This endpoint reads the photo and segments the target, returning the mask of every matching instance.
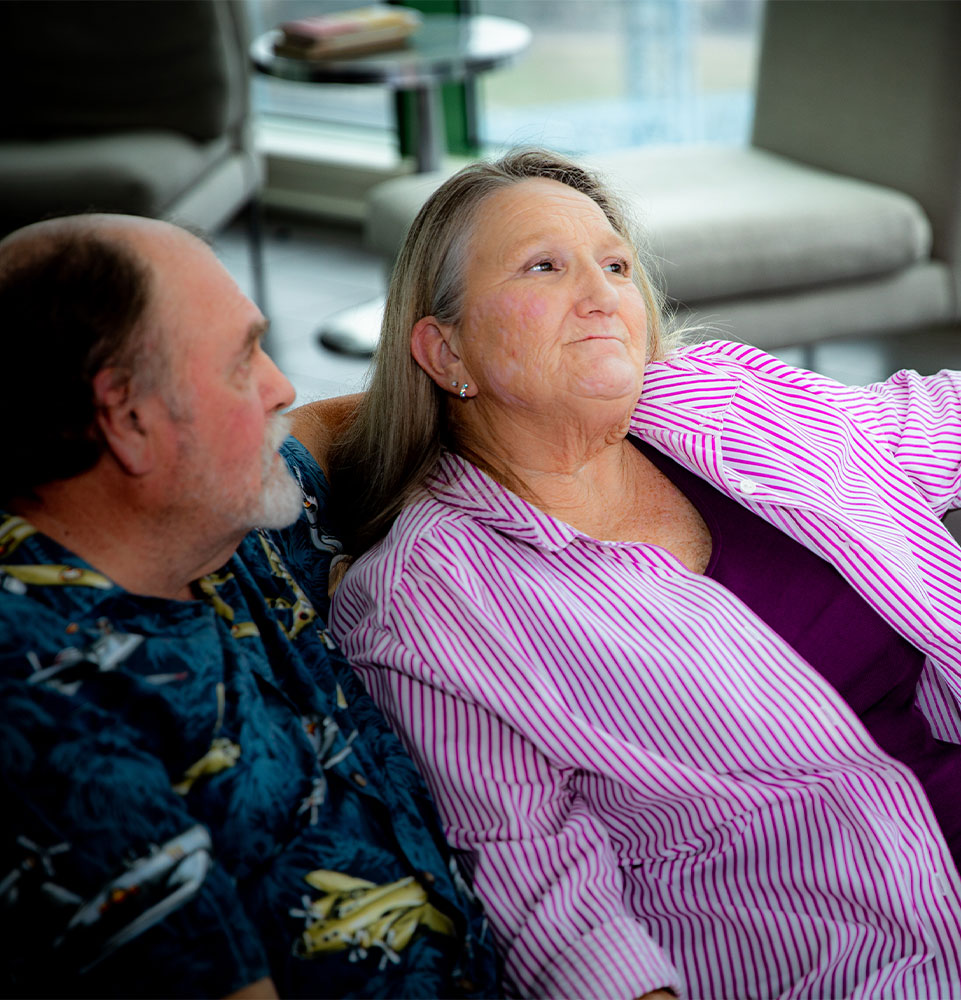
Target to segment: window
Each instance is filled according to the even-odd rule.
[[[577,155],[639,144],[747,140],[751,122],[753,86],[762,0],[472,0],[474,12],[518,19],[533,28],[532,47],[512,65],[477,77],[480,135],[484,144],[499,149],[516,143],[537,143]],[[393,96],[383,87],[298,84],[254,75],[254,108],[275,120],[351,127],[388,138],[395,128]],[[247,0],[252,30],[256,35],[286,20],[362,5],[365,0]]]
[[[749,138],[761,0],[502,0],[478,0],[479,13],[518,18],[533,29],[531,50],[512,67],[479,78],[481,136],[485,143],[498,147],[531,142],[579,155],[641,144],[697,142],[745,142]]]

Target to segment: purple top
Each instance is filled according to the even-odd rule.
[[[712,553],[705,575],[728,588],[798,652],[840,693],[884,751],[913,769],[927,793],[956,863],[961,867],[961,746],[934,739],[928,723],[915,704],[917,683],[924,663],[924,655],[886,623],[829,563],[648,444],[633,439],[640,451],[690,499],[705,521],[712,535]]]

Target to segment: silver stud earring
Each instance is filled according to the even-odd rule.
[[[457,387],[458,385],[459,384],[457,380],[453,380],[451,383],[452,388],[453,387]]]
[[[463,400],[467,398],[467,391],[469,384],[465,382],[461,386],[459,393],[459,397]]]

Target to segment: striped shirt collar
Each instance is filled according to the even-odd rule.
[[[551,552],[561,551],[576,540],[589,538],[568,524],[546,513],[508,489],[461,456],[446,451],[425,485],[428,493],[449,508],[464,513],[503,535]],[[714,377],[702,373],[701,367],[681,356],[651,364],[646,373],[644,390],[631,419],[630,432],[639,438],[663,442],[677,432],[711,437],[722,428],[725,412],[738,388],[739,379],[724,372]],[[590,540],[591,544],[616,545],[623,543]],[[697,386],[692,386],[692,377],[697,374]]]
[[[445,452],[426,484],[427,492],[447,508],[467,515],[481,524],[518,541],[553,552],[564,549],[582,535],[571,526],[550,516],[499,483],[467,460],[451,452]]]

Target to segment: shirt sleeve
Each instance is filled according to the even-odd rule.
[[[961,372],[943,371],[931,376],[921,376],[916,371],[902,370],[885,381],[868,387],[868,391],[876,397],[880,429],[899,464],[920,489],[938,516],[961,505]]]
[[[0,681],[0,745],[3,755],[2,786],[5,818],[0,843],[0,897],[6,918],[1,964],[4,981],[20,995],[161,996],[189,995],[223,996],[270,974],[259,937],[246,917],[231,880],[214,859],[208,831],[189,815],[158,758],[137,742],[132,730],[95,705],[40,685],[9,679]]]
[[[961,371],[944,370],[926,377],[913,370],[900,370],[882,382],[866,386],[848,386],[820,374],[796,368],[758,348],[724,341],[708,341],[683,351],[712,363],[736,360],[737,364],[786,386],[811,394],[844,411],[867,436],[888,450],[905,473],[919,489],[938,518],[961,505]],[[804,406],[804,396],[799,394],[794,405]]]
[[[388,596],[370,586],[385,567],[357,566],[339,588],[335,602],[336,630],[376,701],[405,738],[436,799],[450,844],[462,854],[493,926],[509,983],[522,996],[635,997],[662,987],[680,988],[672,963],[625,905],[623,879],[609,830],[579,788],[580,773],[544,749],[530,734],[563,726],[550,718],[550,701],[519,694],[508,703],[494,676],[504,670],[520,678],[535,676],[538,668],[504,630],[493,627],[493,610],[464,592],[445,573],[406,571]]]

